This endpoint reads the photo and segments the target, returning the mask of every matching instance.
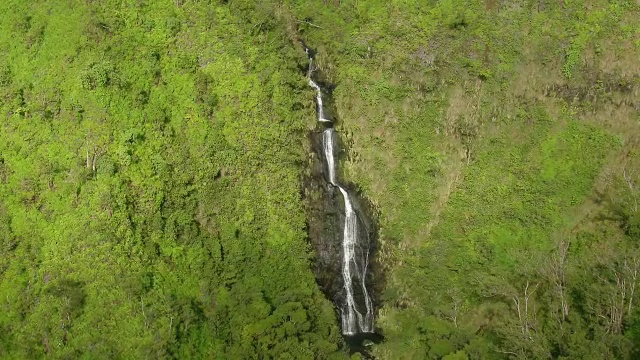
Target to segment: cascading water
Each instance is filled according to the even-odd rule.
[[[336,174],[336,165],[334,153],[335,133],[332,127],[332,120],[325,116],[322,94],[322,88],[313,79],[313,57],[309,49],[305,49],[309,57],[309,69],[308,76],[310,86],[316,90],[316,97],[318,121],[329,127],[323,131],[322,140],[323,155],[327,165],[329,185],[338,189],[342,195],[344,202],[344,227],[342,233],[342,265],[343,297],[341,306],[342,330],[343,334],[349,336],[361,333],[373,333],[373,305],[366,286],[366,278],[369,259],[369,248],[368,239],[362,240],[363,236],[358,232],[361,221],[357,212],[354,208],[349,192],[338,182]]]
[[[311,76],[313,69],[313,58],[310,53],[309,49],[305,49],[307,54],[309,55],[309,70],[308,74],[309,80],[309,85],[316,90],[316,99],[317,107],[318,121],[322,122],[331,123],[331,121],[325,117],[324,110],[322,95],[322,91],[320,87],[317,83],[313,81]]]

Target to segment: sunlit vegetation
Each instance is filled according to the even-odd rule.
[[[136,358],[303,359],[348,357],[333,305],[319,290],[312,272],[301,183],[307,168],[308,132],[314,125],[314,96],[305,79],[306,60],[299,39],[318,50],[317,63],[333,89],[339,131],[346,147],[339,167],[374,205],[380,228],[379,262],[385,271],[375,327],[385,340],[370,347],[371,354],[382,359],[634,359],[640,356],[640,4],[636,0],[418,1],[37,1],[5,0],[0,7],[0,358]]]
[[[295,64],[304,57],[279,28],[251,33],[242,16],[229,6],[164,2],[46,2],[4,1],[0,7],[1,114],[0,145],[0,357],[32,359],[47,356],[55,358],[250,358],[260,356],[308,358],[337,351],[341,341],[332,306],[320,293],[309,269],[309,255],[299,188],[308,124],[313,122],[313,109],[295,105],[308,102],[306,84]]]
[[[334,93],[342,132],[350,136],[345,175],[359,185],[380,211],[382,258],[387,270],[382,309],[377,322],[386,341],[373,349],[375,355],[386,359],[595,358],[634,358],[638,356],[640,309],[637,297],[640,246],[637,232],[640,134],[640,69],[636,60],[640,55],[640,9],[635,1],[604,2],[498,1],[361,2],[356,1],[319,7],[305,2],[293,6],[298,17],[318,26],[300,26],[305,37],[320,45],[326,71],[337,86]]]

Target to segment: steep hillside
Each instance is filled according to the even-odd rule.
[[[3,1],[0,7],[1,124],[0,134],[0,357],[32,359],[48,356],[54,358],[298,358],[329,357],[342,342],[331,303],[322,296],[309,269],[309,253],[299,189],[308,124],[313,122],[313,108],[304,106],[310,93],[297,65],[306,59],[279,28],[265,29],[246,27],[243,13],[223,4],[156,2]]]
[[[337,1],[34,1],[6,0],[0,6],[0,358],[156,358],[279,359],[348,358],[349,350],[339,328],[339,311],[321,291],[313,272],[316,259],[307,232],[314,229],[313,198],[305,195],[303,182],[314,171],[308,133],[315,127],[314,94],[305,76],[308,60],[300,42],[317,50],[315,61],[324,82],[331,85],[336,129],[344,145],[338,166],[340,180],[354,185],[372,205],[379,226],[375,275],[375,329],[384,339],[378,344],[361,343],[353,357],[372,356],[381,359],[629,359],[640,357],[640,91],[640,3],[636,0]]]
[[[544,2],[475,2],[434,1],[428,2],[340,2],[319,7],[308,3],[293,5],[304,38],[321,45],[324,68],[336,86],[334,93],[342,132],[351,135],[344,175],[361,185],[380,213],[382,260],[388,270],[378,325],[386,341],[373,352],[381,358],[473,358],[632,358],[638,355],[640,316],[635,290],[640,262],[638,195],[640,155],[640,4],[634,1]]]

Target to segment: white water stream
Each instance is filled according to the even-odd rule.
[[[358,214],[354,209],[348,192],[338,183],[336,175],[336,166],[334,152],[334,136],[335,132],[333,128],[326,128],[323,133],[323,149],[328,169],[330,183],[339,189],[343,197],[345,214],[344,227],[342,237],[342,274],[344,286],[344,302],[341,309],[342,323],[342,331],[344,335],[354,335],[360,332],[369,333],[373,332],[373,306],[366,287],[365,281],[368,264],[368,247],[363,248],[359,243],[358,230]],[[314,88],[317,93],[316,98],[318,110],[318,122],[332,122],[325,118],[322,99],[322,92],[320,87],[312,78],[313,66],[313,58],[307,49],[310,60],[308,77],[310,86]]]
[[[309,56],[310,61],[309,62],[309,72],[308,70],[309,85],[316,90],[316,99],[317,107],[318,121],[323,122],[332,122],[325,117],[322,96],[322,92],[320,87],[317,83],[312,80],[311,75],[313,71],[313,57]],[[307,48],[306,50],[307,54],[310,54]]]

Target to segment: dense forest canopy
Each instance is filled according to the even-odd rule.
[[[115,359],[123,358],[330,359],[367,356],[385,359],[632,359],[640,357],[640,4],[637,0],[332,1],[80,0],[47,1],[3,0],[0,11],[0,359],[62,358]],[[305,79],[308,60],[300,42],[316,48],[317,66],[330,85],[345,149],[340,159],[341,177],[357,185],[373,206],[380,226],[376,262],[380,268],[375,327],[384,340],[352,355],[339,329],[339,314],[316,282],[307,226],[311,199],[301,185],[309,172],[309,133],[315,126],[314,93]]]

